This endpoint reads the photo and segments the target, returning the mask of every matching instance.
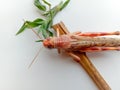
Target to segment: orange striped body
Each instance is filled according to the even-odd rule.
[[[80,51],[85,52],[94,51],[98,51],[113,50],[119,50],[120,48],[120,38],[115,38],[105,37],[101,37],[99,36],[110,35],[119,35],[119,34],[118,30],[117,32],[108,33],[102,32],[104,33],[79,33],[66,35],[62,35],[59,37],[52,37],[47,39],[43,41],[44,46],[50,48],[57,48],[62,49],[68,51]]]

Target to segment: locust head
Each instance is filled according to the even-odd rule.
[[[43,41],[43,45],[47,48],[51,49],[55,47],[54,46],[53,38],[49,37],[51,38],[48,38],[44,40]]]

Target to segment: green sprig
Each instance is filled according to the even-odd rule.
[[[39,0],[35,0],[34,3],[35,6],[39,9],[43,11],[46,11],[46,6],[42,4]]]
[[[53,34],[50,29],[51,29],[52,23],[53,25],[53,20],[57,13],[64,9],[68,4],[70,1],[71,0],[66,0],[65,2],[61,2],[57,5],[55,7],[51,8],[51,4],[45,0],[39,0],[41,1],[37,0],[34,0],[34,4],[39,10],[43,12],[44,19],[40,18],[38,18],[33,21],[25,21],[20,29],[16,34],[17,35],[23,32],[27,29],[29,29],[33,28],[38,27],[37,31],[38,35],[40,33],[42,33],[43,37],[46,38],[52,36],[53,36]],[[49,10],[47,10],[47,5],[49,8]]]

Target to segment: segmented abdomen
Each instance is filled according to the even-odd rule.
[[[54,43],[56,48],[59,48],[71,51],[76,51],[80,50],[84,48],[95,47],[116,47],[120,46],[120,38],[116,38],[106,37],[89,37],[81,36],[73,35],[69,36],[67,35],[63,35],[65,36],[57,37],[58,38],[54,39]]]
[[[79,36],[78,38],[78,35],[76,39],[78,40],[71,42],[71,47],[69,49],[71,48],[73,51],[79,50],[84,48],[95,47],[116,47],[120,46],[120,38],[116,38],[104,37],[85,37]]]

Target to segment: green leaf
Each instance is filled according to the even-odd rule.
[[[20,29],[16,34],[17,35],[23,32],[23,30],[24,32],[27,27],[25,22]]]
[[[27,21],[26,22],[27,28],[33,28],[39,26],[39,24],[33,22]]]
[[[50,3],[45,0],[41,0],[50,7],[52,5]]]
[[[35,42],[43,42],[43,40],[38,40]]]
[[[42,4],[39,0],[35,0],[34,3],[34,4],[39,10],[46,11],[46,9],[45,5]]]
[[[45,29],[41,29],[43,37],[46,38],[48,38],[49,35],[48,35],[46,30]]]
[[[40,18],[35,19],[33,22],[35,23],[42,24],[40,23],[44,21],[44,20]]]
[[[42,25],[44,20],[42,19],[38,19],[40,18],[36,19],[32,22],[30,21],[25,21],[21,28],[20,29],[16,34],[17,35],[23,32],[23,30],[24,32],[26,28],[30,28],[28,29],[36,27],[40,25]]]
[[[46,32],[47,28],[46,24],[42,24],[39,29],[38,31],[38,35],[41,31],[44,38],[47,38],[48,37],[47,30]]]
[[[27,28],[33,28],[43,24],[44,20],[42,19],[37,19],[32,22],[30,21],[26,21]]]
[[[51,13],[53,17],[55,12],[56,13],[59,11],[58,8],[59,7],[63,4],[62,3],[61,1],[60,3],[52,8],[48,11],[44,12],[44,14],[43,15],[47,17],[51,15]]]
[[[43,25],[45,24],[42,24],[39,28],[37,32],[38,34],[41,33],[44,28]]]
[[[51,18],[52,20],[59,11],[60,11],[63,4],[63,2],[60,2],[59,4],[55,6],[51,9],[43,14],[45,15],[43,16],[49,17],[47,18],[53,17]]]
[[[52,18],[49,22],[49,28],[52,28],[53,22]]]
[[[50,30],[49,30],[48,29],[49,36],[51,36],[52,38],[53,34]]]
[[[60,10],[62,10],[67,6],[70,1],[71,0],[66,0],[64,4],[61,6]]]

